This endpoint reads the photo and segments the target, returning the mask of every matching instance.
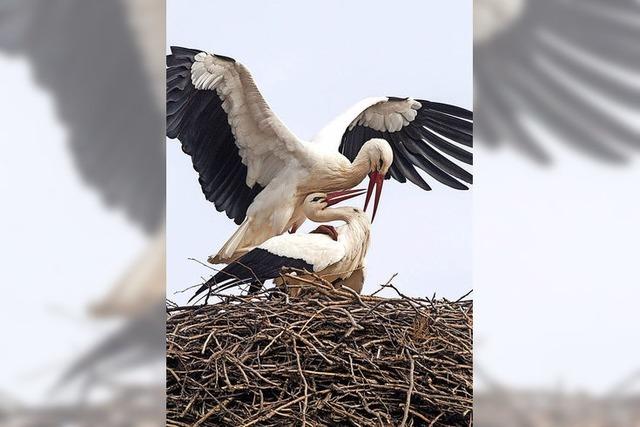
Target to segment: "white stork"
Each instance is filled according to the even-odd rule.
[[[211,263],[229,262],[270,238],[290,230],[295,231],[306,218],[301,207],[306,195],[315,192],[328,192],[355,187],[369,174],[370,181],[365,210],[375,186],[374,218],[381,192],[383,180],[388,175],[401,182],[409,180],[425,190],[431,189],[414,167],[419,167],[437,180],[453,188],[462,190],[469,188],[463,183],[473,183],[471,174],[454,162],[472,163],[472,154],[460,145],[472,147],[472,113],[461,107],[410,98],[381,97],[364,99],[332,122],[310,143],[299,139],[285,127],[271,110],[257,88],[248,70],[234,59],[191,49],[173,47],[167,61],[167,137],[181,140],[183,152],[190,155],[204,194],[221,211],[241,225],[215,256],[208,259]]]
[[[324,225],[309,234],[284,234],[272,237],[228,265],[199,288],[190,301],[213,286],[251,284],[250,292],[257,290],[265,281],[279,277],[283,268],[295,268],[315,273],[331,283],[340,280],[359,293],[362,289],[364,278],[364,261],[370,241],[370,219],[364,211],[354,207],[326,208],[342,201],[364,194],[364,190],[347,190],[330,193],[313,193],[307,196],[303,202],[302,209],[307,218],[315,222],[324,223],[343,220],[345,224],[336,228]],[[353,274],[355,280],[350,280]]]

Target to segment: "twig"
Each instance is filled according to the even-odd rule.
[[[415,363],[413,357],[408,352],[407,354],[410,360],[409,386],[405,402],[404,414],[400,427],[405,427],[409,414],[410,409],[411,401],[414,385],[414,373]]]

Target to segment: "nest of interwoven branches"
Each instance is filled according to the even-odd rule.
[[[466,426],[472,424],[472,302],[465,298],[455,301],[431,298],[410,298],[402,294],[390,282],[382,287],[396,290],[397,298],[358,295],[344,288],[338,289],[318,279],[295,298],[290,298],[281,290],[273,288],[251,296],[223,295],[213,290],[209,298],[210,305],[181,307],[169,306],[167,310],[167,425],[176,426],[220,425],[245,426],[323,425],[386,426]]]

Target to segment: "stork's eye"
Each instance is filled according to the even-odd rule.
[[[316,197],[312,199],[312,202],[317,202],[321,200],[323,198],[321,197]]]

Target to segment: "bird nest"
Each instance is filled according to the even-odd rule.
[[[332,289],[329,284],[319,281],[297,298],[290,298],[276,289],[251,296],[212,295],[220,301],[209,305],[181,307],[171,306],[167,309],[167,426],[205,426],[209,425],[250,426],[319,425],[390,426],[459,426],[472,424],[472,306],[471,300],[417,299],[404,296],[391,284],[382,286],[395,289],[399,296],[392,298],[358,295],[346,289]]]

